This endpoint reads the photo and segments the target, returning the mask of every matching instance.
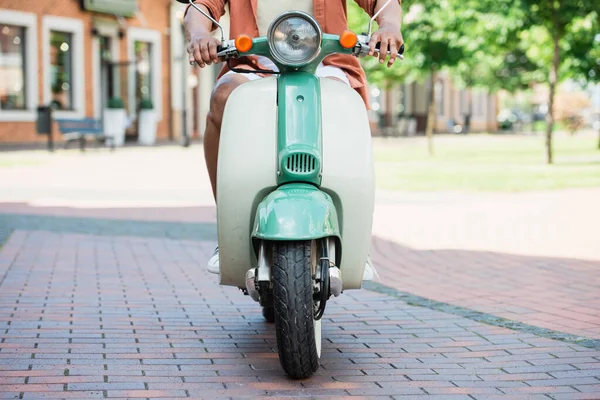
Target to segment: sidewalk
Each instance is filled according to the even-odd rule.
[[[0,290],[0,320],[3,328],[0,356],[0,391],[2,398],[201,398],[320,397],[327,398],[470,399],[519,398],[538,399],[596,399],[600,389],[600,351],[480,323],[468,319],[407,304],[392,297],[365,290],[349,292],[331,302],[324,321],[324,346],[321,369],[315,377],[302,381],[292,381],[285,377],[278,363],[273,326],[263,321],[258,305],[235,289],[217,286],[216,279],[205,272],[204,265],[215,243],[155,238],[115,237],[29,231],[16,231],[0,253],[0,266],[7,271]]]
[[[324,322],[322,366],[316,377],[299,382],[286,379],[277,360],[273,326],[264,322],[257,304],[234,288],[217,286],[215,276],[206,274],[205,263],[215,247],[215,212],[200,148],[123,149],[117,152],[15,153],[3,158],[0,168],[0,398],[257,398],[262,397],[492,399],[600,399],[600,249],[598,245],[600,190],[592,189],[541,193],[488,195],[377,193],[372,256],[381,278],[359,291],[349,291],[329,303]]]
[[[594,211],[600,201],[600,189],[574,189],[556,192],[488,195],[478,194],[397,194],[385,196],[376,209],[372,257],[383,282],[401,291],[547,329],[600,340],[600,247],[596,244],[600,231],[600,213]]]

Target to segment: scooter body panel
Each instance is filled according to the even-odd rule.
[[[244,287],[246,270],[258,264],[252,239],[279,240],[302,240],[333,236],[341,238],[340,247],[336,249],[337,263],[341,270],[344,289],[360,289],[370,241],[374,196],[374,177],[370,130],[365,106],[360,96],[345,84],[326,78],[320,79],[321,121],[321,135],[314,135],[321,140],[311,150],[322,148],[318,163],[321,187],[317,188],[318,183],[283,182],[277,191],[281,169],[287,167],[280,138],[278,143],[278,127],[284,123],[278,115],[276,78],[265,78],[242,85],[230,95],[224,113],[219,152],[217,196],[219,253],[220,257],[220,284]],[[298,87],[295,87],[292,98],[286,99],[288,109],[292,100],[298,101]],[[303,189],[292,195],[291,190],[294,186]],[[299,162],[306,162],[307,158],[298,158]],[[289,123],[285,129],[295,129]],[[307,186],[313,187],[308,194]]]
[[[336,209],[330,196],[313,185],[298,183],[290,183],[282,186],[269,194],[259,205],[252,235],[253,239],[268,240],[279,240],[286,241],[319,239],[329,237],[340,237],[337,214]]]
[[[344,290],[361,288],[365,264],[370,246],[374,205],[375,181],[370,126],[364,102],[358,93],[341,82],[326,78],[321,78],[322,108],[323,163],[321,189],[330,194],[334,202],[339,220],[342,240],[339,269],[341,270]]]
[[[256,210],[263,199],[277,188],[277,80],[274,76],[249,82],[237,88],[230,96],[225,107],[220,137],[217,180],[217,215],[220,273],[220,284],[245,288],[245,275],[247,270],[257,264],[251,238]]]

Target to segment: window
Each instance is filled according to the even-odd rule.
[[[162,35],[160,31],[134,27],[130,27],[127,31],[128,50],[127,57],[134,62],[128,68],[127,87],[127,92],[123,97],[128,109],[129,116],[134,121],[137,117],[137,112],[141,99],[148,98],[152,101],[158,120],[162,120],[162,105],[164,100],[162,96]]]
[[[37,16],[32,13],[0,9],[0,121],[20,122],[25,121],[36,121],[36,108],[38,104],[38,73]]]
[[[444,84],[442,80],[438,80],[435,84],[434,91],[434,96],[436,104],[437,114],[438,116],[442,116],[445,115],[444,104]]]
[[[135,87],[136,109],[139,109],[140,103],[143,99],[153,99],[152,92],[152,44],[147,42],[139,41],[135,41],[134,45],[136,65],[135,68]]]
[[[406,89],[407,85],[403,83],[400,87],[399,91],[398,92],[399,100],[396,109],[397,114],[403,115],[406,114],[407,96],[407,91]]]
[[[474,96],[474,100],[473,109],[474,107],[473,114],[476,116],[485,116],[485,112],[486,94],[484,91],[478,90],[480,91],[476,91],[473,95]]]
[[[468,96],[467,90],[464,89],[459,92],[460,99],[459,108],[459,114],[463,115],[468,114],[469,111]]]
[[[72,33],[51,31],[50,38],[50,81],[52,97],[51,103],[57,110],[72,110],[73,108],[72,50]]]
[[[25,86],[26,82],[25,57],[25,27],[4,24],[0,24],[0,109],[5,110],[26,110],[26,90]]]
[[[83,21],[79,19],[45,15],[42,20],[42,41],[43,58],[42,69],[43,105],[53,105],[56,110],[54,115],[58,118],[81,118],[85,116],[85,48],[83,44]]]

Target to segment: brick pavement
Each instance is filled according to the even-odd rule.
[[[348,292],[330,303],[324,323],[324,345],[322,367],[314,378],[301,381],[287,380],[278,364],[273,326],[264,322],[257,305],[234,288],[221,287],[204,271],[204,262],[213,249],[214,242],[155,238],[95,236],[83,234],[17,230],[0,252],[0,269],[5,273],[0,289],[0,398],[218,398],[279,397],[442,399],[596,399],[600,397],[600,351],[477,322],[458,316],[408,304],[391,296],[365,290]]]
[[[527,256],[480,251],[458,250],[419,250],[403,246],[397,243],[376,237],[373,241],[372,256],[382,282],[401,291],[495,315],[501,317],[549,329],[600,340],[600,261],[551,257]]]

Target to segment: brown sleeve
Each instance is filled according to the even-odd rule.
[[[368,16],[373,16],[375,11],[376,3],[377,5],[377,0],[355,0],[358,5],[370,15]],[[384,1],[386,0],[382,0],[380,1]]]
[[[228,0],[199,0],[195,2],[199,5],[204,5],[209,11],[211,15],[215,20],[219,21],[221,17],[225,14],[225,5]],[[189,10],[191,6],[187,5],[184,16]],[[217,28],[213,25],[213,29]]]

